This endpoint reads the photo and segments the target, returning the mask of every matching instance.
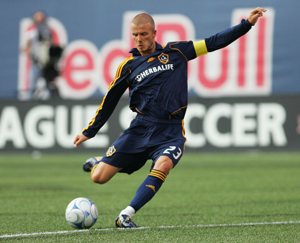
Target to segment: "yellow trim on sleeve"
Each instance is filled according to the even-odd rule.
[[[118,68],[115,76],[115,80],[111,82],[109,86],[108,91],[114,86],[116,82],[121,76],[123,67],[125,66],[128,61],[134,59],[134,57],[132,56],[127,58],[118,66]],[[94,123],[97,116],[102,109],[106,98],[106,96],[104,96],[102,100],[102,102],[98,108],[94,117],[91,121],[88,126],[89,127]],[[88,128],[84,128],[82,131],[82,133],[88,129]],[[128,81],[127,82],[128,84]]]
[[[206,45],[205,40],[199,40],[201,41],[193,42],[193,43],[196,54],[198,56],[204,55],[208,53]]]

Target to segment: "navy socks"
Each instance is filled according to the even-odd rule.
[[[152,169],[150,173],[143,183],[141,184],[136,193],[135,196],[132,201],[129,205],[130,206],[135,209],[135,213],[149,201],[152,199],[152,198],[160,188],[162,184],[165,180],[166,179],[166,175],[165,173],[158,170]]]

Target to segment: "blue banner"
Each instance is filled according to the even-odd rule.
[[[267,12],[247,34],[227,47],[223,49],[198,58],[189,63],[189,93],[191,97],[196,96],[210,98],[217,97],[264,96],[300,93],[299,75],[300,51],[298,44],[300,37],[300,32],[296,30],[300,22],[298,15],[300,7],[300,0],[290,0],[286,2],[280,0],[226,1],[219,0],[211,1],[206,0],[196,1],[188,0],[183,2],[179,0],[154,1],[116,1],[92,0],[84,1],[62,0],[13,0],[15,1],[0,1],[0,26],[2,38],[0,52],[0,99],[12,99],[27,100],[31,99],[46,100],[58,94],[62,99],[74,99],[79,100],[98,97],[102,97],[106,92],[109,84],[114,78],[118,65],[129,55],[128,51],[134,46],[130,35],[130,21],[137,13],[146,12],[152,15],[156,23],[157,35],[157,42],[165,45],[168,41],[183,40],[200,40],[215,34],[231,26],[238,24],[242,18],[247,18],[251,9],[260,6],[266,8]],[[53,67],[60,72],[56,75],[50,72],[52,76],[33,78],[36,73],[34,69],[35,63],[25,50],[28,42],[34,36],[36,29],[32,17],[36,10],[42,10],[46,13],[47,23],[51,31],[53,44],[62,48],[63,52]],[[46,50],[40,48],[38,53],[42,53]]]

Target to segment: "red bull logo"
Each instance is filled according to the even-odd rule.
[[[272,58],[273,30],[275,14],[273,8],[267,8],[268,12],[252,29],[249,33],[227,47],[223,49],[198,58],[189,63],[189,90],[193,89],[197,95],[208,97],[223,96],[270,95],[272,86]],[[62,23],[57,19],[49,18],[49,23],[55,44],[65,47],[61,62],[61,74],[56,81],[62,97],[68,99],[85,99],[91,97],[95,92],[106,93],[110,83],[115,77],[115,73],[119,64],[130,55],[128,51],[135,46],[131,37],[130,22],[137,12],[124,12],[121,39],[117,40],[110,40],[98,49],[90,40],[75,40],[69,43],[67,31]],[[178,14],[152,15],[156,23],[157,35],[156,41],[163,45],[171,41],[204,39],[200,32],[196,34],[194,23],[186,16]],[[23,53],[19,54],[19,72],[18,89],[26,91],[30,89],[29,75],[31,60]],[[30,19],[22,19],[20,25],[20,46],[24,46],[30,30],[34,27]],[[232,12],[231,21],[232,26],[238,24],[242,18],[247,18],[250,9],[236,9]],[[217,33],[209,33],[213,35]]]

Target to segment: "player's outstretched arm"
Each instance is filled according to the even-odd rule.
[[[256,7],[258,8],[252,10],[250,13],[249,17],[248,18],[249,23],[253,25],[255,25],[258,20],[258,18],[262,17],[264,12],[268,11],[267,10],[263,8],[259,7]]]
[[[258,18],[262,17],[264,12],[266,12],[266,9],[259,7],[258,8],[251,10],[251,11],[247,20],[243,19],[240,24],[234,26],[218,33],[208,38],[205,38],[205,43],[207,52],[211,52],[225,47],[248,32],[251,28],[258,20]],[[198,50],[197,47],[197,42],[195,46],[196,54]],[[203,43],[200,43],[199,41],[199,45]]]
[[[78,147],[81,143],[89,139],[90,138],[82,134],[80,134],[76,136],[73,143],[74,143],[74,147]]]

